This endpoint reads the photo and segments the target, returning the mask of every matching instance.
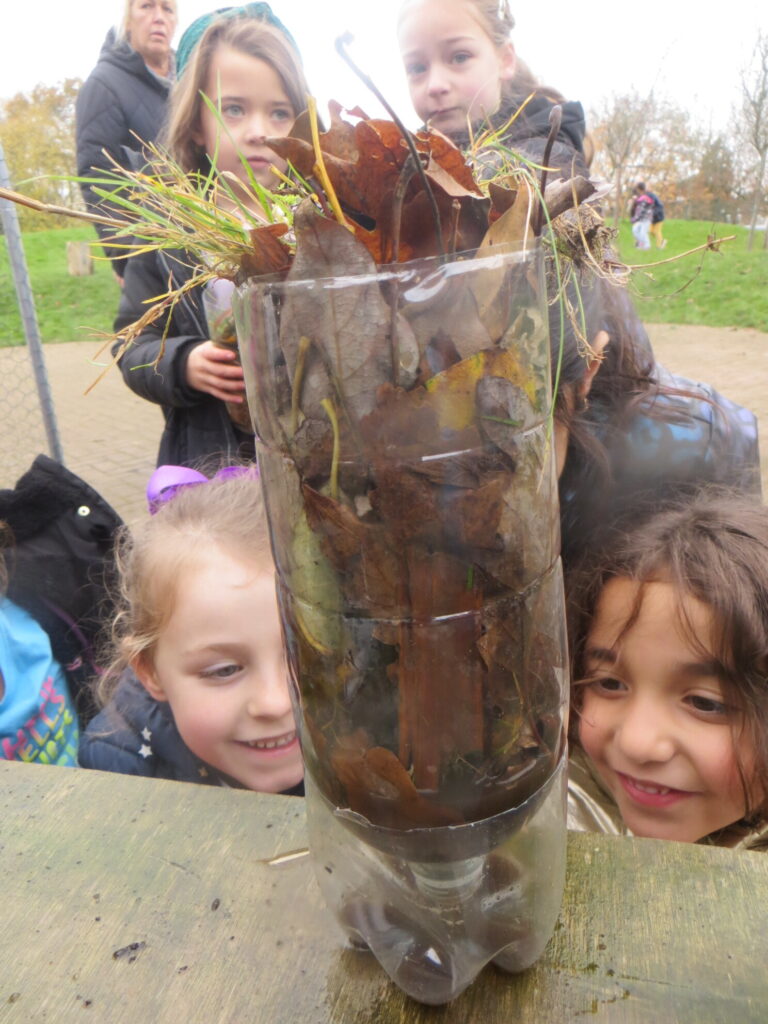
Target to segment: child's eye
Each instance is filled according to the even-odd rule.
[[[222,106],[222,114],[228,117],[232,117],[233,118],[242,116],[244,112],[241,104],[233,103],[229,103]]]
[[[199,672],[202,679],[223,680],[229,679],[241,670],[241,665],[234,663],[225,663],[220,665],[214,665]]]
[[[606,696],[612,696],[624,693],[627,689],[625,684],[619,680],[612,677],[605,676],[603,677],[594,677],[585,681],[591,691],[599,695]]]
[[[405,69],[407,77],[415,77],[422,74],[426,71],[426,65],[422,62],[414,62],[406,65]]]
[[[272,118],[281,122],[295,119],[294,116],[293,111],[286,108],[277,108],[272,111]]]
[[[724,717],[728,715],[730,710],[726,704],[712,697],[698,694],[688,695],[686,699],[692,709],[699,713],[708,717]]]
[[[472,58],[472,54],[468,52],[464,51],[460,51],[452,55],[451,59],[452,63],[457,64],[462,64],[466,62]]]

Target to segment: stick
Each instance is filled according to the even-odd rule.
[[[88,221],[92,223],[100,223],[111,227],[120,228],[125,226],[125,222],[90,213],[56,205],[44,203],[22,194],[5,188],[0,188],[0,199],[5,199],[39,212],[71,217]]]
[[[385,109],[402,134],[429,200],[433,218],[435,223],[438,249],[441,257],[446,256],[442,240],[442,232],[440,215],[435,198],[411,134],[370,77],[360,70],[347,53],[345,47],[354,37],[348,32],[336,38],[335,46],[338,53],[356,75],[376,97]]]

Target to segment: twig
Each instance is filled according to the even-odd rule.
[[[648,268],[655,267],[676,261],[700,251],[710,251],[719,252],[719,247],[722,243],[734,240],[737,236],[726,236],[718,239],[710,237],[707,242],[694,248],[679,254],[649,263],[641,264],[627,265],[627,269],[632,270],[643,270]]]
[[[549,117],[550,129],[542,161],[543,166],[540,185],[540,201],[543,205],[550,158],[553,146],[560,129],[562,118],[562,109],[561,105],[555,105],[550,112]],[[543,221],[543,210],[541,206],[537,213],[534,236],[540,235]]]
[[[303,381],[307,352],[311,344],[311,339],[303,335],[299,342],[292,386],[291,419],[291,438],[295,435],[299,425],[300,399],[300,393],[303,385]]]
[[[5,199],[38,212],[72,217],[72,218],[85,220],[92,223],[98,223],[117,228],[126,227],[126,222],[90,213],[56,205],[44,203],[9,189],[0,188],[0,199]]]
[[[428,198],[436,230],[438,252],[441,257],[445,257],[445,252],[442,239],[442,231],[440,213],[434,195],[411,134],[392,107],[369,76],[360,69],[345,50],[345,46],[352,41],[353,37],[348,31],[335,39],[335,48],[354,73],[378,99],[400,131],[405,141]]]
[[[331,423],[333,434],[333,441],[332,458],[330,476],[330,496],[334,501],[338,501],[339,489],[338,483],[339,473],[340,451],[340,435],[338,419],[336,413],[333,403],[331,399],[326,398],[321,400],[320,404],[326,413]]]

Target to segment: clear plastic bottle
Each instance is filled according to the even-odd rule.
[[[322,889],[351,940],[371,950],[394,981],[413,998],[436,1005],[456,997],[491,959],[509,971],[526,969],[541,953],[554,925],[562,893],[565,842],[564,767],[568,684],[556,477],[551,442],[551,395],[546,296],[538,247],[379,268],[345,230],[327,224],[293,266],[317,266],[316,246],[327,246],[325,267],[341,253],[356,269],[337,277],[255,281],[240,289],[234,308],[277,569],[279,600],[305,762],[310,843]]]
[[[352,945],[370,949],[392,980],[407,994],[422,1003],[439,1005],[458,997],[490,960],[507,972],[523,971],[538,959],[551,936],[559,911],[564,883],[566,843],[565,818],[566,761],[564,756],[554,774],[526,803],[487,820],[466,825],[392,835],[331,806],[307,775],[307,813],[314,866],[320,890]]]

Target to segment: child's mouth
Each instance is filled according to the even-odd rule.
[[[624,790],[633,801],[644,806],[653,807],[665,807],[685,798],[693,795],[692,793],[643,781],[617,771],[616,774]]]
[[[281,736],[268,738],[262,740],[238,741],[250,749],[262,751],[281,751],[285,748],[291,746],[296,740],[296,732],[292,731]]]

